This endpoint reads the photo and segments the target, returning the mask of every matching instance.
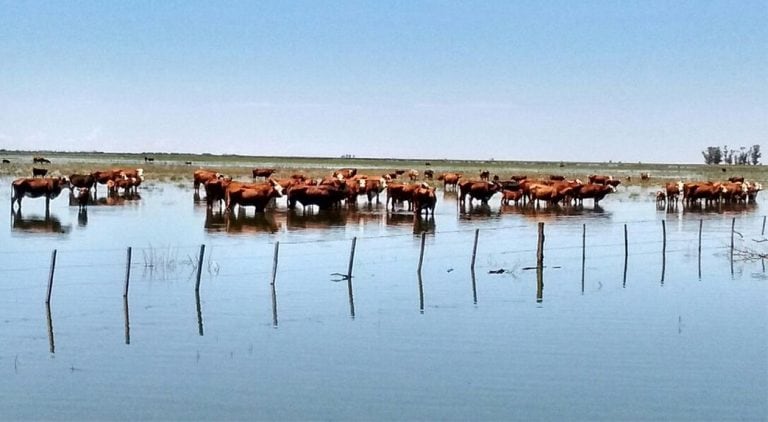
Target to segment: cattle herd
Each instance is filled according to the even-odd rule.
[[[282,178],[275,177],[276,168],[253,168],[250,181],[237,181],[214,170],[200,169],[193,172],[194,195],[199,196],[201,185],[204,189],[207,207],[231,212],[234,207],[254,207],[257,213],[264,212],[267,208],[275,206],[277,198],[285,197],[287,208],[294,209],[299,203],[305,211],[313,206],[321,210],[337,209],[345,205],[356,205],[359,196],[365,196],[369,204],[373,202],[380,203],[380,196],[386,193],[386,209],[394,211],[399,207],[418,215],[433,216],[436,203],[436,188],[432,180],[442,182],[444,192],[456,192],[459,206],[476,201],[486,205],[494,195],[499,194],[503,205],[540,207],[544,204],[549,207],[582,205],[585,199],[591,199],[595,206],[608,195],[616,191],[621,182],[613,177],[605,175],[589,175],[586,183],[554,174],[545,179],[535,179],[522,175],[515,175],[503,180],[497,175],[491,176],[489,171],[481,170],[477,178],[467,177],[460,173],[446,171],[435,178],[432,169],[425,170],[421,179],[418,170],[400,170],[380,175],[361,175],[356,168],[341,168],[324,177],[313,179],[298,173]],[[70,189],[70,204],[78,204],[82,210],[96,197],[99,183],[106,186],[108,196],[136,193],[144,178],[142,169],[117,168],[61,177],[46,177],[48,169],[33,167],[31,178],[20,178],[12,181],[11,210],[17,205],[20,212],[22,197],[46,198],[46,213],[50,202],[65,189]],[[733,177],[724,182],[672,182],[656,193],[657,204],[674,208],[681,201],[686,206],[753,202],[762,187],[759,183],[746,181],[740,177]],[[32,163],[51,163],[47,159],[35,156]]]

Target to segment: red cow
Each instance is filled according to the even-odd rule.
[[[612,193],[616,191],[616,187],[609,185],[586,184],[581,186],[580,190],[577,192],[576,196],[580,204],[583,203],[583,199],[592,198],[596,207],[601,199],[602,200],[607,194]]]
[[[434,171],[430,169],[426,169],[428,170],[424,170],[424,175],[425,179],[430,180],[432,180],[434,177]]]
[[[609,183],[607,182],[613,180],[613,176],[599,175],[592,175],[588,176],[588,183],[593,184],[595,184],[604,185]]]
[[[434,210],[436,202],[435,188],[430,186],[425,183],[423,183],[414,190],[412,200],[414,205],[413,207],[416,214],[420,216],[423,210],[427,217],[431,213],[434,217]]]
[[[387,206],[389,206],[389,202],[392,201],[391,210],[394,211],[396,203],[401,203],[407,201],[409,202],[408,209],[410,211],[413,207],[413,193],[419,185],[414,184],[392,183],[387,186]]]
[[[194,172],[193,177],[193,184],[195,193],[199,193],[199,189],[200,185],[210,180],[218,179],[223,178],[223,175],[215,171],[211,170],[199,169]]]
[[[677,182],[670,182],[666,183],[664,192],[665,200],[670,204],[677,204],[679,199],[679,195],[684,191],[684,185],[682,181]]]
[[[437,181],[444,181],[444,190],[447,191],[449,186],[452,186],[452,189],[455,191],[460,178],[461,178],[462,174],[458,173],[444,173],[437,177]]]
[[[320,210],[325,210],[336,207],[340,207],[340,202],[348,196],[348,189],[344,180],[337,184],[329,184],[313,186],[309,185],[299,185],[290,189],[287,194],[288,208],[293,210],[297,202],[301,203],[305,211],[309,205],[317,205]]]
[[[365,193],[368,199],[369,204],[375,196],[377,204],[380,203],[379,194],[387,188],[387,181],[384,177],[377,179],[367,179],[365,182]]]
[[[95,177],[91,174],[73,174],[69,176],[70,188],[84,188],[89,189],[93,188],[96,183]]]
[[[510,201],[513,201],[516,206],[519,202],[523,195],[522,190],[518,188],[517,190],[508,190],[504,189],[502,192],[502,199],[501,201],[502,205],[509,205]]]
[[[487,170],[481,170],[479,176],[481,181],[488,181],[490,177],[490,172]]]
[[[53,178],[21,178],[17,179],[12,182],[12,189],[11,198],[12,212],[14,209],[14,202],[18,202],[18,210],[21,211],[21,204],[22,198],[26,196],[33,198],[46,197],[46,214],[49,210],[49,204],[51,199],[55,199],[60,194],[62,190],[68,186],[68,180],[64,177],[55,177]]]
[[[232,182],[227,187],[225,194],[226,208],[227,212],[231,212],[234,205],[247,206],[254,206],[256,213],[262,213],[273,198],[278,198],[282,196],[282,188],[276,181],[269,179],[266,183],[248,184]]]

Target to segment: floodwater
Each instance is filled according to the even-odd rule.
[[[440,192],[435,218],[415,221],[406,212],[386,213],[382,205],[366,206],[362,197],[356,211],[321,213],[286,212],[283,200],[274,211],[255,217],[252,211],[227,219],[195,202],[191,186],[152,184],[141,189],[140,198],[100,202],[83,214],[68,205],[66,193],[52,202],[47,219],[42,200],[24,199],[22,215],[0,212],[0,414],[5,419],[146,419],[393,420],[637,420],[765,420],[768,416],[768,277],[762,260],[743,260],[740,249],[766,250],[761,232],[766,206],[762,197],[756,206],[668,213],[657,209],[649,192],[635,187],[608,197],[595,209],[589,201],[583,209],[549,211],[501,207],[497,200],[460,214],[454,194]],[[544,270],[536,272],[537,222],[545,222]],[[50,307],[45,304],[53,248],[57,250]],[[128,298],[123,300],[128,246],[132,257]],[[352,239],[357,237],[351,279],[347,279]],[[277,241],[278,259],[273,290],[270,284]],[[474,273],[470,270],[476,229],[478,236]],[[423,232],[423,270],[417,274]],[[736,254],[730,254],[732,219]],[[0,201],[9,204],[9,191],[1,190]],[[201,275],[199,293],[194,292],[198,269]],[[205,245],[202,267],[198,265],[201,244]]]

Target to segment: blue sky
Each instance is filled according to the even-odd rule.
[[[650,1],[543,2],[503,1],[454,2],[426,1],[124,2],[24,2],[0,0],[0,147],[12,149],[198,152],[284,155],[478,159],[584,161],[702,162],[700,151],[710,145],[768,145],[768,2]]]

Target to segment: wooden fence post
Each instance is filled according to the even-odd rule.
[[[761,235],[765,236],[766,219],[767,216],[764,216],[763,220],[762,225]]]
[[[271,286],[271,293],[273,316],[273,326],[276,327],[278,326],[277,308],[276,291],[276,286],[275,288],[276,280],[276,276],[278,263],[279,249],[279,241],[276,241],[274,253],[272,275],[270,284]]]
[[[545,239],[544,230],[544,222],[539,222],[538,225],[537,253],[537,267],[543,267],[544,255],[543,251]]]
[[[198,265],[197,270],[197,274],[195,292],[199,292],[202,270],[203,263],[205,250],[205,245],[201,243],[200,249]]]
[[[128,246],[127,251],[126,276],[125,277],[124,292],[123,297],[127,298],[129,289],[130,271],[131,267],[132,253],[132,248]]]
[[[581,283],[581,289],[582,293],[584,292],[585,280],[585,270],[586,248],[586,224],[583,224],[582,237],[582,260]]]
[[[663,285],[664,280],[665,276],[666,252],[666,221],[665,218],[662,222],[663,241],[662,254],[662,265],[661,284]]]
[[[421,237],[420,250],[419,261],[417,271],[420,275],[422,268],[423,261],[425,246],[425,240],[426,232],[422,232]]]
[[[353,237],[351,247],[347,277],[350,279],[352,278],[353,265],[356,247],[356,245],[357,237]]]
[[[698,234],[698,278],[701,279],[701,261],[702,239],[703,219],[700,219],[699,229]]]
[[[479,233],[479,229],[476,229],[475,232],[474,242],[471,261],[471,271],[474,272],[475,266],[477,249],[478,243]]]
[[[624,240],[625,248],[623,277],[623,282],[622,286],[626,288],[626,280],[628,264],[628,235],[627,224],[624,224]]]
[[[57,251],[55,248],[52,252],[51,262],[49,276],[47,292],[45,303],[49,305],[51,297],[54,279],[55,267],[56,263]]]

